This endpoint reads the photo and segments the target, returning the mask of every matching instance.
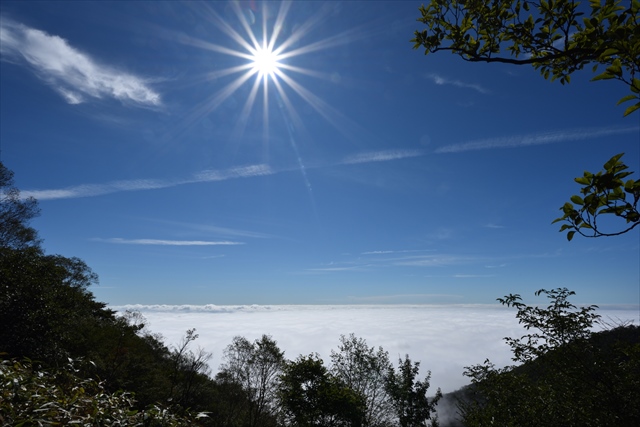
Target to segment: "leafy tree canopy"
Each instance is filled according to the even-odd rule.
[[[512,349],[514,355],[513,360],[519,362],[524,362],[532,360],[555,348],[560,347],[578,339],[584,339],[589,337],[594,323],[600,316],[595,313],[597,306],[593,305],[578,309],[567,299],[576,293],[565,288],[559,288],[550,290],[540,289],[535,295],[545,294],[552,302],[547,308],[525,305],[518,294],[513,294],[497,299],[501,304],[518,309],[516,317],[527,331],[533,329],[533,333],[529,333],[518,339],[510,338],[504,338]]]
[[[364,418],[364,402],[362,397],[339,379],[330,373],[318,355],[314,354],[307,356],[301,356],[296,360],[287,364],[284,368],[279,391],[285,425],[300,427],[336,427],[345,426],[354,427],[361,426]]]
[[[429,399],[427,393],[430,386],[430,380],[431,372],[429,371],[423,381],[418,379],[420,367],[420,363],[411,361],[407,354],[404,360],[399,359],[398,364],[397,371],[390,367],[388,373],[386,389],[391,398],[392,404],[398,419],[398,423],[400,427],[436,427],[439,425],[435,408],[442,395],[440,389],[437,389],[435,396]]]
[[[0,247],[4,247],[16,249],[24,248],[30,246],[37,246],[40,242],[37,236],[37,231],[28,225],[30,220],[38,216],[40,212],[35,199],[31,197],[25,199],[21,199],[19,190],[14,187],[13,172],[6,168],[2,162],[0,162]]]
[[[395,415],[391,397],[387,390],[387,381],[389,374],[393,369],[388,353],[380,346],[376,352],[375,347],[369,347],[364,339],[356,337],[353,333],[348,336],[342,335],[340,339],[340,344],[337,351],[331,351],[331,373],[341,380],[350,388],[362,396],[364,400],[365,419],[363,425],[371,427],[383,427],[393,424]]]
[[[420,7],[421,16],[418,20],[426,25],[427,29],[415,31],[414,48],[424,47],[426,54],[442,51],[450,51],[471,62],[497,62],[521,65],[529,64],[540,71],[544,78],[569,83],[571,74],[590,65],[594,73],[601,68],[605,68],[591,80],[615,79],[629,86],[630,93],[618,102],[637,101],[625,109],[624,116],[640,108],[640,28],[638,24],[640,13],[640,0],[591,0],[587,7],[574,0],[432,0],[425,6]]]

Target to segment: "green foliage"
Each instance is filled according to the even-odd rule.
[[[554,223],[564,221],[559,231],[567,231],[567,239],[570,241],[576,233],[586,237],[615,236],[628,232],[640,224],[640,213],[638,209],[638,202],[640,198],[640,181],[630,179],[624,180],[633,173],[626,170],[629,168],[621,160],[624,152],[614,156],[603,165],[604,170],[595,174],[585,171],[583,176],[575,178],[575,182],[583,186],[580,190],[580,195],[572,195],[571,202],[567,202],[560,208],[564,215],[552,221]],[[608,214],[624,219],[626,223],[625,228],[619,231],[611,232],[603,232],[598,224],[598,216]]]
[[[183,339],[181,344],[173,351],[169,357],[172,367],[172,371],[170,376],[171,386],[168,393],[167,400],[184,408],[190,407],[198,401],[198,398],[207,387],[211,372],[207,362],[211,359],[212,354],[207,352],[200,348],[195,351],[190,349],[190,344],[198,338],[195,328],[186,331],[186,335]]]
[[[95,323],[112,317],[112,312],[104,309],[105,305],[94,301],[93,297],[86,288],[97,279],[92,271],[79,259],[44,255],[39,248],[13,249],[4,247],[0,249],[0,340],[0,351],[5,351],[16,357],[26,356],[39,359],[51,364],[65,363],[67,357],[71,356],[70,350],[84,342],[84,330]]]
[[[16,249],[23,249],[30,246],[38,246],[40,242],[37,236],[37,231],[28,225],[30,220],[38,216],[40,212],[35,199],[31,197],[24,199],[20,198],[20,193],[18,189],[14,187],[13,176],[13,172],[6,168],[2,162],[0,162],[0,247]]]
[[[276,341],[269,336],[265,335],[251,343],[245,337],[234,337],[233,341],[226,349],[224,353],[225,362],[221,367],[217,379],[228,386],[236,383],[242,391],[231,403],[241,407],[237,409],[236,418],[243,420],[242,425],[251,426],[267,426],[274,423],[278,410],[277,393],[280,375],[285,362],[283,353],[279,348]]]
[[[594,322],[601,317],[594,312],[598,307],[594,305],[583,307],[579,309],[567,300],[576,293],[565,288],[559,288],[551,290],[540,289],[535,295],[545,294],[552,302],[546,309],[536,306],[528,306],[521,302],[521,297],[517,294],[513,294],[497,299],[501,304],[518,309],[516,317],[526,330],[532,330],[536,331],[517,339],[507,337],[505,340],[512,350],[513,354],[513,360],[517,362],[525,362],[535,359],[551,350],[562,346],[574,341],[589,338]]]
[[[287,364],[284,368],[279,390],[284,425],[300,427],[321,426],[333,427],[348,426],[354,427],[362,425],[364,414],[364,399],[335,376],[331,374],[317,355],[301,356],[296,360]]]
[[[389,395],[399,423],[400,427],[422,427],[431,426],[436,427],[438,423],[435,410],[438,400],[443,396],[439,388],[435,396],[430,399],[426,396],[430,385],[430,371],[423,381],[417,380],[419,372],[419,362],[413,363],[407,354],[404,361],[400,358],[397,372],[392,368],[389,369],[387,380],[386,388]]]
[[[430,0],[428,5],[420,7],[421,16],[418,20],[427,26],[426,30],[416,31],[412,40],[415,49],[423,47],[426,54],[441,51],[450,51],[471,62],[498,62],[521,65],[528,64],[538,69],[544,78],[569,83],[571,74],[593,64],[593,73],[601,66],[605,70],[591,80],[615,79],[629,86],[630,92],[617,103],[637,101],[624,111],[625,116],[640,108],[640,32],[638,24],[640,13],[640,0],[590,0],[587,15],[579,2],[571,0],[543,0],[539,1],[521,0]]]
[[[577,308],[566,299],[575,293],[562,288],[549,291],[541,290],[536,295],[544,294],[553,302],[546,308],[524,305],[518,295],[510,295],[498,300],[503,304],[517,309],[517,317],[526,329],[535,331],[519,339],[505,338],[512,349],[515,361],[525,362],[521,365],[496,368],[488,359],[482,364],[466,368],[465,375],[472,379],[466,398],[459,403],[464,426],[564,426],[616,426],[637,425],[640,420],[640,409],[637,404],[640,398],[640,329],[636,326],[625,326],[594,334],[590,331],[598,316],[594,312],[595,306]]]
[[[198,419],[206,417],[206,414],[190,415],[177,415],[164,406],[151,405],[143,410],[134,409],[134,396],[125,392],[108,393],[105,389],[103,383],[96,380],[77,376],[78,370],[71,361],[63,370],[48,371],[28,360],[21,362],[14,359],[0,361],[0,424],[5,426],[26,427],[33,426],[78,425],[99,427],[104,426],[127,426],[176,427],[200,425]]]
[[[363,426],[387,426],[392,424],[395,416],[391,400],[386,388],[388,372],[393,370],[388,353],[380,347],[376,351],[374,347],[369,347],[364,339],[358,338],[353,333],[348,336],[340,336],[340,344],[337,352],[332,350],[331,355],[331,373],[342,381],[350,388],[363,397],[365,410]]]

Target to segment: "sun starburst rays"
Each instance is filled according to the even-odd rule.
[[[306,20],[292,25],[287,25],[292,2],[281,2],[276,15],[268,10],[268,5],[264,2],[260,20],[255,20],[255,15],[247,8],[243,9],[239,2],[232,2],[231,6],[235,19],[229,16],[222,17],[210,4],[198,4],[198,12],[229,38],[231,43],[219,44],[182,34],[175,38],[185,44],[215,53],[215,63],[229,66],[219,66],[206,74],[206,79],[223,84],[218,91],[212,94],[191,110],[183,125],[185,130],[217,109],[229,99],[239,100],[235,95],[241,90],[247,94],[243,101],[229,142],[238,143],[243,139],[244,133],[257,106],[261,106],[263,146],[265,157],[269,154],[270,134],[270,121],[274,119],[270,111],[277,107],[278,119],[288,131],[293,130],[308,135],[303,122],[297,111],[298,107],[291,95],[296,95],[298,100],[306,103],[335,128],[349,138],[357,126],[336,109],[311,92],[296,76],[307,76],[331,82],[335,80],[336,73],[305,67],[302,56],[333,48],[367,36],[364,28],[356,28],[305,43],[309,35],[331,16],[332,10],[328,3]]]

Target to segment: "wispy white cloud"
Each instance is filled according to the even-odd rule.
[[[278,237],[271,234],[263,233],[249,230],[245,230],[219,226],[208,224],[192,223],[177,221],[172,221],[152,219],[146,219],[146,220],[169,225],[195,230],[201,233],[208,233],[220,236],[254,238],[260,238],[264,239]]]
[[[171,187],[179,184],[179,182],[174,182],[158,180],[130,180],[126,181],[116,181],[104,184],[83,184],[62,189],[40,190],[26,190],[21,192],[21,197],[34,197],[39,200],[46,200],[71,198],[90,197],[125,191],[133,191],[157,189]]]
[[[315,273],[325,273],[349,271],[370,271],[376,269],[394,268],[400,266],[427,267],[439,267],[468,264],[476,264],[479,262],[487,262],[486,258],[474,256],[446,254],[418,254],[412,255],[412,253],[429,252],[434,252],[431,250],[402,250],[398,251],[371,251],[362,253],[357,257],[347,261],[334,262],[316,267],[312,267],[304,270],[304,274]]]
[[[504,226],[492,223],[488,223],[490,224],[485,224],[484,227],[486,228],[497,229],[501,229],[506,227]]]
[[[410,253],[421,252],[430,251],[432,250],[418,249],[413,249],[411,250],[378,250],[372,251],[362,252],[362,255],[384,255],[389,254],[406,253]]]
[[[488,269],[497,268],[503,268],[507,266],[506,262],[501,264],[497,265],[485,265],[485,268],[490,268]]]
[[[356,266],[350,266],[338,267],[340,266],[332,267],[310,268],[305,271],[312,272],[330,272],[351,271],[355,271],[362,270],[371,265],[360,265]]]
[[[142,245],[176,246],[220,246],[243,245],[243,242],[227,241],[213,241],[191,240],[172,240],[150,239],[134,239],[112,238],[106,239],[95,239],[93,240],[117,244]]]
[[[489,275],[469,274],[454,274],[453,277],[456,278],[480,278],[495,277],[495,275]]]
[[[428,235],[428,238],[432,239],[441,240],[446,240],[451,238],[452,237],[454,233],[452,229],[445,227],[438,227],[436,230]]]
[[[510,148],[530,146],[564,142],[589,139],[640,131],[640,127],[636,126],[630,127],[589,128],[565,130],[545,132],[533,134],[515,135],[504,137],[484,139],[444,146],[435,150],[436,153],[453,153],[469,151],[503,148]]]
[[[451,300],[458,300],[464,298],[464,295],[454,294],[428,294],[402,294],[384,295],[362,296],[352,296],[347,298],[351,301],[359,303],[369,303],[378,304],[382,303],[386,304],[401,303],[408,301],[413,301],[416,303],[429,303],[434,301]]]
[[[436,74],[429,74],[425,76],[432,80],[435,84],[440,85],[450,85],[455,86],[461,88],[467,88],[472,89],[480,93],[485,94],[491,93],[490,91],[480,85],[463,82],[462,81],[449,79]]]
[[[439,255],[427,255],[402,259],[394,261],[394,265],[425,267],[450,266],[464,263],[474,262],[478,259],[473,257],[450,255],[443,254]]]
[[[33,197],[39,200],[46,200],[91,197],[126,191],[138,191],[168,188],[188,184],[207,182],[215,182],[241,178],[248,178],[273,175],[279,173],[291,172],[296,169],[288,169],[274,170],[267,164],[249,165],[217,170],[212,169],[198,172],[188,178],[169,180],[145,179],[116,181],[103,184],[83,184],[59,189],[25,190],[21,192],[21,197]],[[338,163],[342,165],[389,161],[425,155],[424,151],[414,150],[388,150],[362,153],[351,156]],[[323,166],[315,166],[319,168]]]
[[[4,18],[0,26],[0,54],[3,60],[27,66],[62,96],[69,104],[78,104],[84,102],[89,98],[113,98],[122,102],[142,106],[156,107],[161,105],[161,96],[150,87],[147,79],[100,64],[88,55],[71,46],[67,40]]]
[[[158,180],[148,179],[119,181],[103,184],[86,184],[59,189],[45,190],[28,190],[20,192],[22,197],[33,197],[39,200],[47,200],[98,196],[108,194],[125,191],[135,191],[167,188],[187,184],[203,182],[212,182],[223,181],[233,179],[270,175],[276,173],[267,165],[259,164],[233,168],[225,170],[208,170],[197,173],[192,177],[187,179],[167,180]]]
[[[208,170],[200,172],[195,175],[195,181],[200,182],[208,182],[221,181],[238,178],[246,178],[251,177],[271,175],[275,173],[267,164],[258,164],[256,165],[252,165],[240,167],[237,167],[225,170]]]
[[[353,155],[345,158],[340,164],[354,164],[376,162],[381,162],[401,159],[421,156],[425,154],[422,150],[385,150],[381,151],[367,152]]]

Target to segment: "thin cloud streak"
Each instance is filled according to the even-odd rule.
[[[206,170],[195,175],[195,180],[198,182],[209,182],[222,181],[230,179],[242,178],[271,175],[275,173],[267,164],[259,164],[257,165],[252,165],[241,167],[232,168],[230,169],[221,171],[217,170]]]
[[[149,219],[149,221],[195,230],[202,233],[212,233],[220,236],[233,237],[254,238],[265,239],[276,238],[277,236],[270,234],[252,231],[248,230],[236,229],[206,224],[192,223],[177,221],[169,221],[165,220]]]
[[[360,271],[370,266],[368,263],[367,265],[363,265],[348,267],[337,267],[315,268],[311,268],[306,270],[306,271],[311,272],[330,272],[353,271]]]
[[[362,252],[361,254],[364,255],[384,255],[398,253],[405,253],[426,252],[430,252],[434,250],[426,249],[414,249],[412,250],[378,250]]]
[[[501,148],[511,148],[531,146],[597,138],[601,137],[640,131],[640,127],[637,126],[633,127],[605,128],[589,128],[546,132],[542,133],[510,136],[506,137],[491,138],[444,146],[435,150],[436,153],[453,153],[482,150]]]
[[[327,273],[345,271],[351,271],[355,272],[400,267],[432,268],[439,267],[447,267],[463,265],[474,265],[480,268],[499,268],[507,266],[506,260],[521,259],[531,259],[555,257],[562,256],[558,253],[552,254],[507,254],[489,256],[480,254],[462,254],[442,253],[409,255],[410,253],[423,252],[435,252],[432,250],[402,250],[398,251],[370,251],[361,253],[354,259],[309,268],[305,270],[303,274],[316,273]],[[431,277],[455,277],[460,278],[483,277],[490,277],[495,275],[465,275],[461,274],[453,275],[448,274],[444,276],[427,276]],[[352,256],[349,254],[341,254],[345,256]]]
[[[480,278],[495,277],[495,275],[488,275],[468,274],[456,274],[451,277],[458,278]]]
[[[221,170],[206,170],[198,173],[189,179],[175,180],[171,181],[157,180],[138,180],[120,181],[104,184],[85,184],[62,189],[44,190],[27,190],[21,192],[21,197],[25,198],[29,197],[33,197],[39,200],[47,200],[72,198],[91,197],[126,191],[134,191],[160,189],[195,183],[224,181],[229,179],[248,178],[259,176],[271,175],[275,173],[268,165],[260,164]]]
[[[206,170],[195,173],[191,178],[170,180],[145,179],[116,181],[104,184],[83,184],[60,189],[40,190],[25,190],[20,193],[23,198],[33,197],[39,200],[49,200],[92,197],[127,191],[136,191],[160,189],[174,187],[188,184],[224,181],[234,179],[267,176],[298,170],[294,168],[290,169],[274,170],[267,164],[256,164],[254,165],[242,166],[221,170]],[[369,152],[354,155],[337,164],[341,165],[356,164],[397,160],[425,155],[422,151],[412,150],[391,150],[387,151]],[[324,166],[316,166],[312,168],[320,168]]]
[[[450,85],[455,86],[461,88],[467,88],[472,89],[480,93],[485,94],[491,93],[490,91],[481,86],[477,84],[473,84],[467,83],[457,80],[453,80],[442,77],[436,74],[429,74],[425,76],[432,80],[435,84],[440,85]]]
[[[27,66],[40,78],[48,84],[70,104],[81,104],[89,98],[113,98],[125,103],[130,103],[140,106],[157,107],[161,105],[161,96],[148,86],[148,80],[99,64],[88,55],[74,48],[63,38],[3,18],[0,28],[0,52],[3,60]]]
[[[477,261],[477,258],[446,255],[434,255],[432,256],[411,257],[414,259],[407,259],[394,262],[394,265],[425,267],[447,266]]]
[[[484,225],[485,228],[496,229],[501,229],[505,228],[505,226],[492,223],[491,223]]]
[[[146,239],[134,239],[112,238],[106,239],[95,239],[95,240],[109,243],[135,245],[149,245],[172,246],[217,246],[222,245],[226,246],[235,245],[243,245],[243,242],[225,241],[202,241],[196,240],[192,241],[174,240]]]
[[[389,161],[422,156],[426,153],[418,150],[383,150],[385,151],[366,152],[350,156],[344,159],[340,164],[354,164]]]
[[[353,296],[348,297],[349,300],[358,303],[384,304],[385,303],[402,303],[402,301],[421,301],[418,303],[424,303],[436,299],[460,299],[465,297],[463,295],[455,294],[395,294],[393,295],[378,295],[357,297]]]

